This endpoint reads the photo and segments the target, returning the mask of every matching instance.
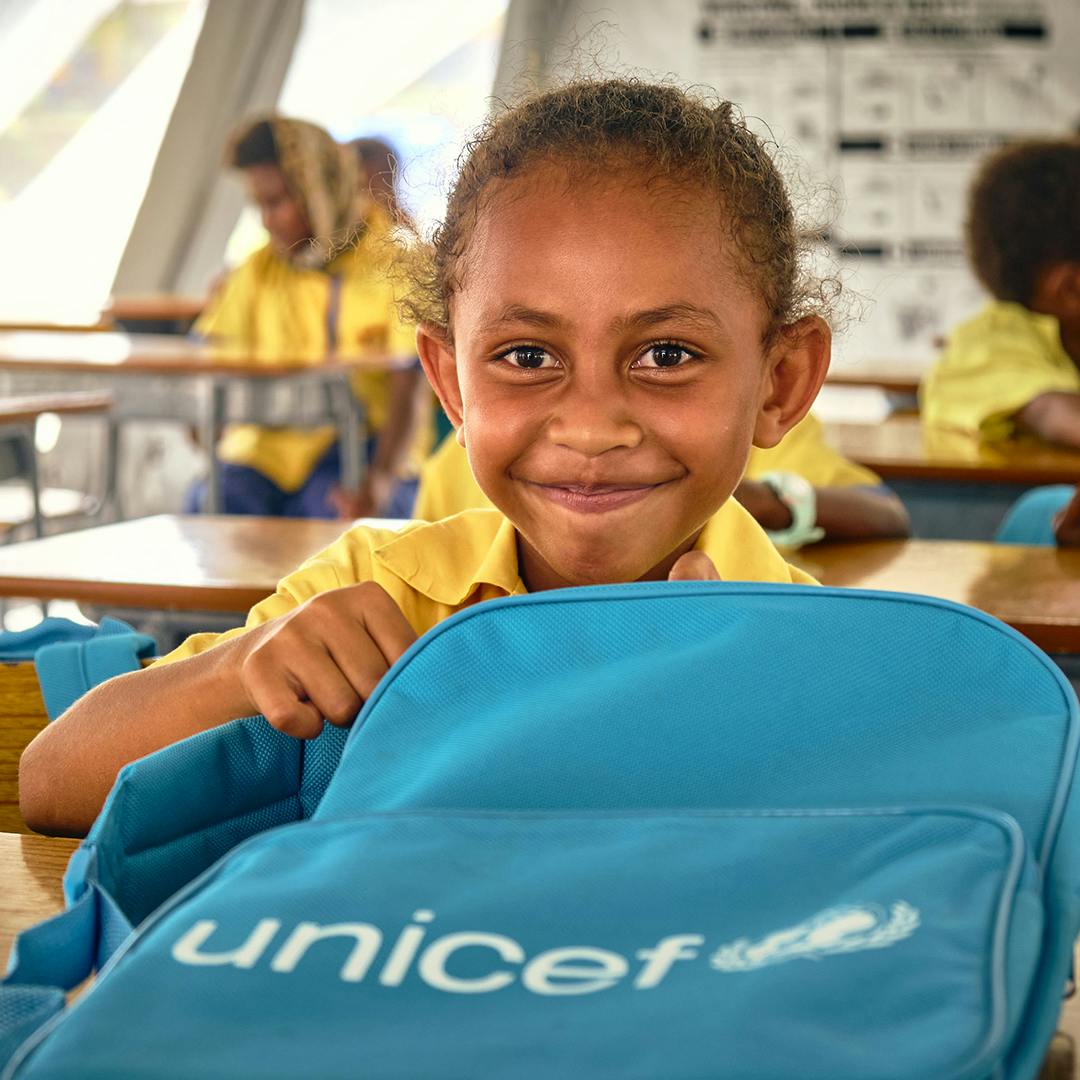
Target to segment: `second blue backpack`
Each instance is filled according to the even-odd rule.
[[[303,748],[253,718],[201,735],[126,768],[68,876],[71,911],[24,938],[7,991],[21,992],[23,1037],[4,1076],[26,1080],[67,1077],[663,1078],[667,1080],[1030,1080],[1036,1076],[1058,1015],[1080,911],[1080,823],[1074,779],[1078,735],[1076,697],[1049,659],[1007,627],[972,610],[926,598],[791,586],[665,583],[559,591],[476,606],[426,634],[383,680],[342,746],[336,730]],[[68,1011],[46,986],[64,955],[67,982],[106,960],[95,985]]]

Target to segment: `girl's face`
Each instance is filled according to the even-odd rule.
[[[278,165],[268,163],[249,166],[243,170],[249,199],[260,212],[262,223],[267,232],[276,251],[282,255],[286,255],[296,246],[311,238],[311,230],[303,204],[290,190]]]
[[[763,353],[764,307],[735,270],[714,201],[691,189],[645,184],[631,174],[568,185],[563,169],[547,165],[500,191],[481,215],[467,245],[462,288],[452,296],[452,344],[427,327],[417,337],[423,361],[466,448],[478,484],[518,530],[521,573],[529,589],[662,578],[732,492],[742,475],[752,441],[771,446],[807,411],[828,366],[828,331],[818,319],[784,338],[785,346]]]

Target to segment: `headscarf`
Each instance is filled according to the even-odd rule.
[[[359,166],[354,151],[338,144],[326,130],[310,122],[277,116],[254,119],[239,135],[239,139],[256,123],[264,119],[271,127],[277,152],[278,165],[290,190],[303,204],[313,237],[309,243],[298,245],[286,256],[292,264],[305,269],[323,269],[341,251],[355,244],[362,234],[370,197],[362,189]]]

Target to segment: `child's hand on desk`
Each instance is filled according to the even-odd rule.
[[[1068,504],[1054,516],[1053,522],[1055,537],[1058,545],[1064,547],[1080,546],[1080,487],[1078,487]]]
[[[341,519],[351,520],[366,517],[377,517],[389,501],[393,493],[396,481],[393,475],[381,471],[371,470],[366,474],[359,490],[349,490],[336,485],[329,494],[329,502]]]
[[[348,726],[387,670],[416,639],[415,633],[396,604],[379,585],[369,582],[320,593],[293,611],[235,639],[233,660],[252,713],[261,712],[272,726],[297,738],[313,738],[322,731],[324,719],[338,726]]]

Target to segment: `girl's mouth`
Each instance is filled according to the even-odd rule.
[[[546,498],[568,509],[583,513],[601,513],[616,509],[638,502],[661,485],[657,484],[635,485],[611,485],[545,484],[533,483],[529,485]]]

